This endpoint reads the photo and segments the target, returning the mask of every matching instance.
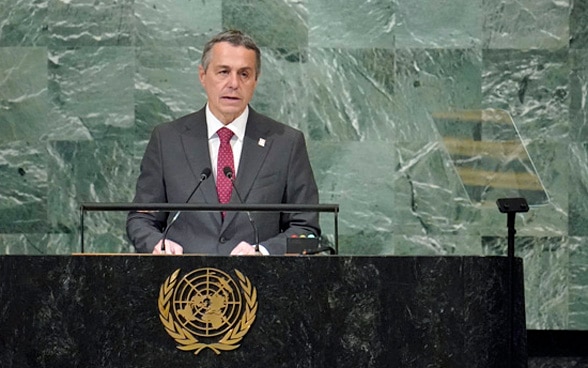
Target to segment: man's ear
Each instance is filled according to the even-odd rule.
[[[198,67],[198,71],[200,83],[204,86],[204,76],[206,72],[203,67],[204,66],[200,65]]]

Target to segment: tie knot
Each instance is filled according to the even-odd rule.
[[[229,143],[230,140],[234,134],[231,130],[225,127],[223,127],[217,131],[217,135],[218,135],[221,142],[222,143]]]

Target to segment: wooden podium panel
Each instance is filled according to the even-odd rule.
[[[4,368],[77,367],[296,367],[468,367],[516,367],[526,367],[526,343],[522,267],[522,260],[497,257],[354,257],[332,256],[298,257],[229,257],[124,255],[81,256],[0,256],[0,366]],[[162,299],[163,285],[176,287],[177,295],[212,296],[213,292],[202,291],[206,278],[195,279],[180,287],[182,277],[207,271],[217,275],[226,274],[236,280],[235,285],[245,286],[250,305],[241,308],[240,322],[252,322],[250,328],[240,327],[242,334],[234,350],[224,350],[233,340],[227,337],[219,355],[211,347],[228,334],[193,338],[208,345],[195,354],[195,349],[180,350],[169,329],[181,333],[191,325],[177,316],[175,325],[163,326],[161,315],[171,316],[177,302]],[[229,318],[226,300],[218,319]],[[202,313],[202,304],[191,313]],[[514,283],[510,278],[511,265]]]

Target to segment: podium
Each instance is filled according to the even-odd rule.
[[[78,256],[0,256],[0,367],[161,367],[360,367],[526,367],[526,345],[522,261],[514,258],[514,293],[509,292],[509,259],[502,257],[354,257],[337,256],[244,257],[121,255],[82,255]],[[166,298],[170,285],[179,289],[182,276],[211,270],[218,274],[237,275],[235,284],[247,285],[247,317],[240,317],[241,337],[226,342],[217,353],[209,345],[197,352],[171,337],[170,330],[188,329],[190,324],[180,318],[168,327],[162,322],[176,306]],[[190,281],[189,286],[176,293],[194,291],[199,281]],[[234,329],[211,340],[235,333]]]

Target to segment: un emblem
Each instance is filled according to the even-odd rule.
[[[200,268],[189,273],[179,280],[180,269],[176,270],[161,286],[158,301],[160,319],[167,333],[179,344],[177,348],[184,351],[194,351],[195,356],[208,347],[218,355],[223,351],[233,350],[239,347],[241,341],[255,320],[257,309],[257,292],[247,277],[235,269],[236,281],[228,274],[220,270],[212,268]]]

